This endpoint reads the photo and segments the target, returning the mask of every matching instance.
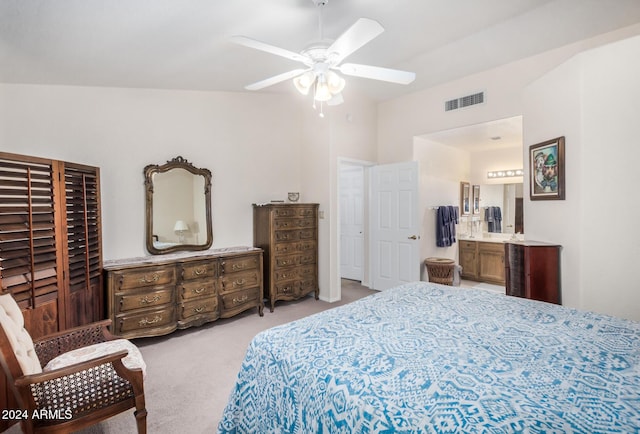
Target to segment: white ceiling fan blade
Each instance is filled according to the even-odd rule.
[[[277,55],[292,60],[304,63],[310,66],[313,63],[311,59],[303,55],[265,43],[245,36],[231,36],[229,39],[231,42],[251,48]]]
[[[259,81],[249,85],[245,86],[245,89],[250,90],[259,90],[264,88],[293,78],[306,72],[308,70],[302,69],[296,69],[291,71],[290,71]]]
[[[415,80],[415,73],[406,71],[398,70],[366,65],[349,63],[339,66],[338,68],[343,74],[353,76],[385,81],[400,84],[409,84]]]
[[[328,56],[333,65],[337,65],[348,56],[382,33],[384,29],[377,21],[366,18],[359,18],[356,22],[334,41],[327,51]]]

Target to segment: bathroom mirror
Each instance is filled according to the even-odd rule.
[[[147,165],[144,170],[146,197],[146,247],[151,254],[163,254],[181,251],[190,251],[205,250],[211,247],[213,239],[211,215],[211,172],[207,169],[195,167],[185,159],[179,156],[163,165]]]
[[[523,200],[523,183],[509,183],[507,184],[486,184],[482,185],[481,217],[484,221],[484,210],[489,206],[500,207],[502,219],[501,224],[501,233],[510,234],[518,233],[524,235]]]
[[[470,215],[471,211],[470,206],[471,208],[471,197],[470,184],[467,182],[460,182],[460,205],[461,215]]]

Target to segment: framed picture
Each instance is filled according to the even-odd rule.
[[[465,216],[471,214],[471,199],[470,184],[467,182],[460,182],[460,205],[461,215]]]
[[[564,148],[565,142],[564,136],[530,146],[529,155],[530,200],[565,200],[565,170],[564,166],[565,154]]]
[[[480,185],[473,185],[472,188],[472,195],[473,199],[472,204],[473,202],[472,209],[472,214],[476,215],[480,214]]]

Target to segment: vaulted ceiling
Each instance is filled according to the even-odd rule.
[[[243,35],[297,52],[318,37],[318,12],[312,0],[7,0],[0,0],[0,82],[226,91],[244,91],[244,85],[299,67],[296,62],[230,43],[228,36]],[[386,31],[347,59],[352,62],[413,71],[418,74],[415,82],[407,86],[349,77],[347,83],[376,100],[383,100],[464,76],[583,39],[640,22],[640,0],[329,0],[323,12],[324,37],[335,39],[359,17],[376,19]],[[261,91],[289,92],[294,87],[287,82]]]

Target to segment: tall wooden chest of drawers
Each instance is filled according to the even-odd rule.
[[[317,301],[319,297],[318,274],[318,204],[302,204],[277,204],[253,205],[254,215],[254,245],[264,250],[265,273],[264,278],[264,298],[269,299],[271,312],[277,300],[296,300],[313,292]]]
[[[553,303],[561,305],[560,270],[560,245],[531,241],[510,241],[505,244],[505,259],[506,293],[510,295]]]
[[[257,306],[259,315],[263,315],[262,249],[240,247],[238,248],[214,249],[202,252],[182,253],[104,262],[106,276],[108,316],[112,321],[112,333],[118,336],[129,338],[163,335],[175,330],[199,325],[222,318],[230,317]]]

